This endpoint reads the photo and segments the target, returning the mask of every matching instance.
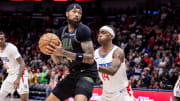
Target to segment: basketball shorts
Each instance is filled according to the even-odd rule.
[[[9,93],[13,93],[15,91],[14,86],[14,82],[17,78],[17,74],[8,74],[7,78],[6,78],[2,84],[1,89],[2,92],[8,94]],[[22,94],[29,93],[28,77],[28,73],[27,70],[25,70],[22,77],[21,76],[19,87],[17,90],[19,94]]]
[[[78,76],[73,74],[69,74],[69,75],[57,84],[53,91],[53,94],[57,97],[62,101],[64,101],[64,100],[69,98],[70,97],[74,97],[79,94],[85,95],[89,100],[92,95],[94,82],[94,81],[91,77],[85,76]]]
[[[133,93],[131,89],[132,88],[126,88],[119,90],[115,92],[109,92],[103,91],[103,93],[100,98],[100,101],[135,101],[134,96],[133,98]]]
[[[179,78],[176,83],[174,87],[173,92],[174,96],[179,97],[180,97],[180,78]]]

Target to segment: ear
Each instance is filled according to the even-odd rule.
[[[69,14],[67,13],[69,12],[66,12],[66,16],[67,18]]]
[[[109,34],[110,39],[114,40],[113,39],[113,35]]]

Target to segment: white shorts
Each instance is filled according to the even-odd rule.
[[[12,76],[12,74],[8,74],[7,78],[6,78],[2,84],[1,89],[0,88],[1,92],[8,94],[9,93],[13,93],[15,91],[14,86],[14,84],[13,84],[17,77],[17,74],[13,74]],[[25,70],[22,77],[21,76],[19,88],[17,90],[20,95],[22,94],[29,93],[28,77],[28,73],[27,70]]]
[[[179,97],[180,97],[180,78],[179,78],[176,83],[174,87],[173,92],[174,96]]]
[[[133,93],[132,90],[129,90],[129,91],[125,88],[117,92],[111,93],[103,92],[103,94],[101,96],[100,101],[134,101]]]

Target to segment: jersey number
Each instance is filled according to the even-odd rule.
[[[109,75],[104,73],[102,73],[102,76],[103,80],[110,80]]]

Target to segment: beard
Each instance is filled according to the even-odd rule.
[[[77,27],[79,25],[80,21],[80,20],[76,22],[68,18],[67,19],[68,24],[72,25],[73,27]]]

